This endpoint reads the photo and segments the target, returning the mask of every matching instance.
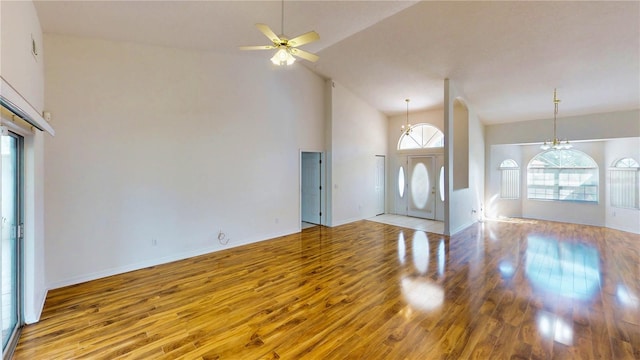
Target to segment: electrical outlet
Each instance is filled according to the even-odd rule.
[[[227,236],[225,233],[220,230],[217,237],[220,244],[223,245],[227,245],[231,239],[227,237]]]

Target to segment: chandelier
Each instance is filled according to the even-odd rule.
[[[402,125],[401,128],[401,133],[405,133],[403,134],[408,135],[411,133],[412,129],[411,124],[409,124],[409,105],[410,99],[405,99],[406,105],[406,125]]]
[[[544,144],[540,146],[542,150],[556,149],[557,150],[566,149],[570,149],[572,146],[567,139],[561,140],[557,137],[556,133],[557,129],[557,121],[558,105],[560,101],[557,96],[557,89],[554,89],[554,96],[553,100],[554,106],[554,119],[553,136],[553,140],[545,140]]]

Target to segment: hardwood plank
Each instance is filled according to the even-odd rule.
[[[476,224],[451,238],[363,220],[334,228],[314,227],[291,235],[50,291],[39,323],[25,326],[14,359],[90,358],[95,359],[280,359],[318,358],[335,359],[422,359],[430,358],[469,359],[608,359],[640,358],[640,236],[604,228],[544,221],[515,219]],[[429,250],[413,244],[425,234]],[[404,235],[403,252],[399,250],[399,234]]]

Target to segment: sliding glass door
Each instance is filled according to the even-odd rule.
[[[3,359],[12,350],[16,343],[22,323],[21,300],[21,261],[22,217],[22,156],[23,140],[21,136],[10,132],[1,136],[0,146],[1,154],[0,166],[1,170],[1,241],[2,245],[0,250],[1,258],[1,286],[2,290],[0,304],[2,309],[0,322],[2,326],[2,339]]]

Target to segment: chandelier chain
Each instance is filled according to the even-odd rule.
[[[405,99],[406,105],[406,125],[402,125],[401,128],[401,132],[407,135],[410,133],[411,133],[412,129],[411,125],[409,123],[409,105],[410,99],[406,98],[408,99]]]
[[[546,150],[553,149],[557,150],[564,149],[568,149],[572,147],[568,140],[565,139],[564,142],[557,137],[557,117],[559,105],[561,101],[557,96],[557,89],[554,89],[553,101],[554,105],[553,131],[553,140],[546,140],[541,147],[542,150]]]

